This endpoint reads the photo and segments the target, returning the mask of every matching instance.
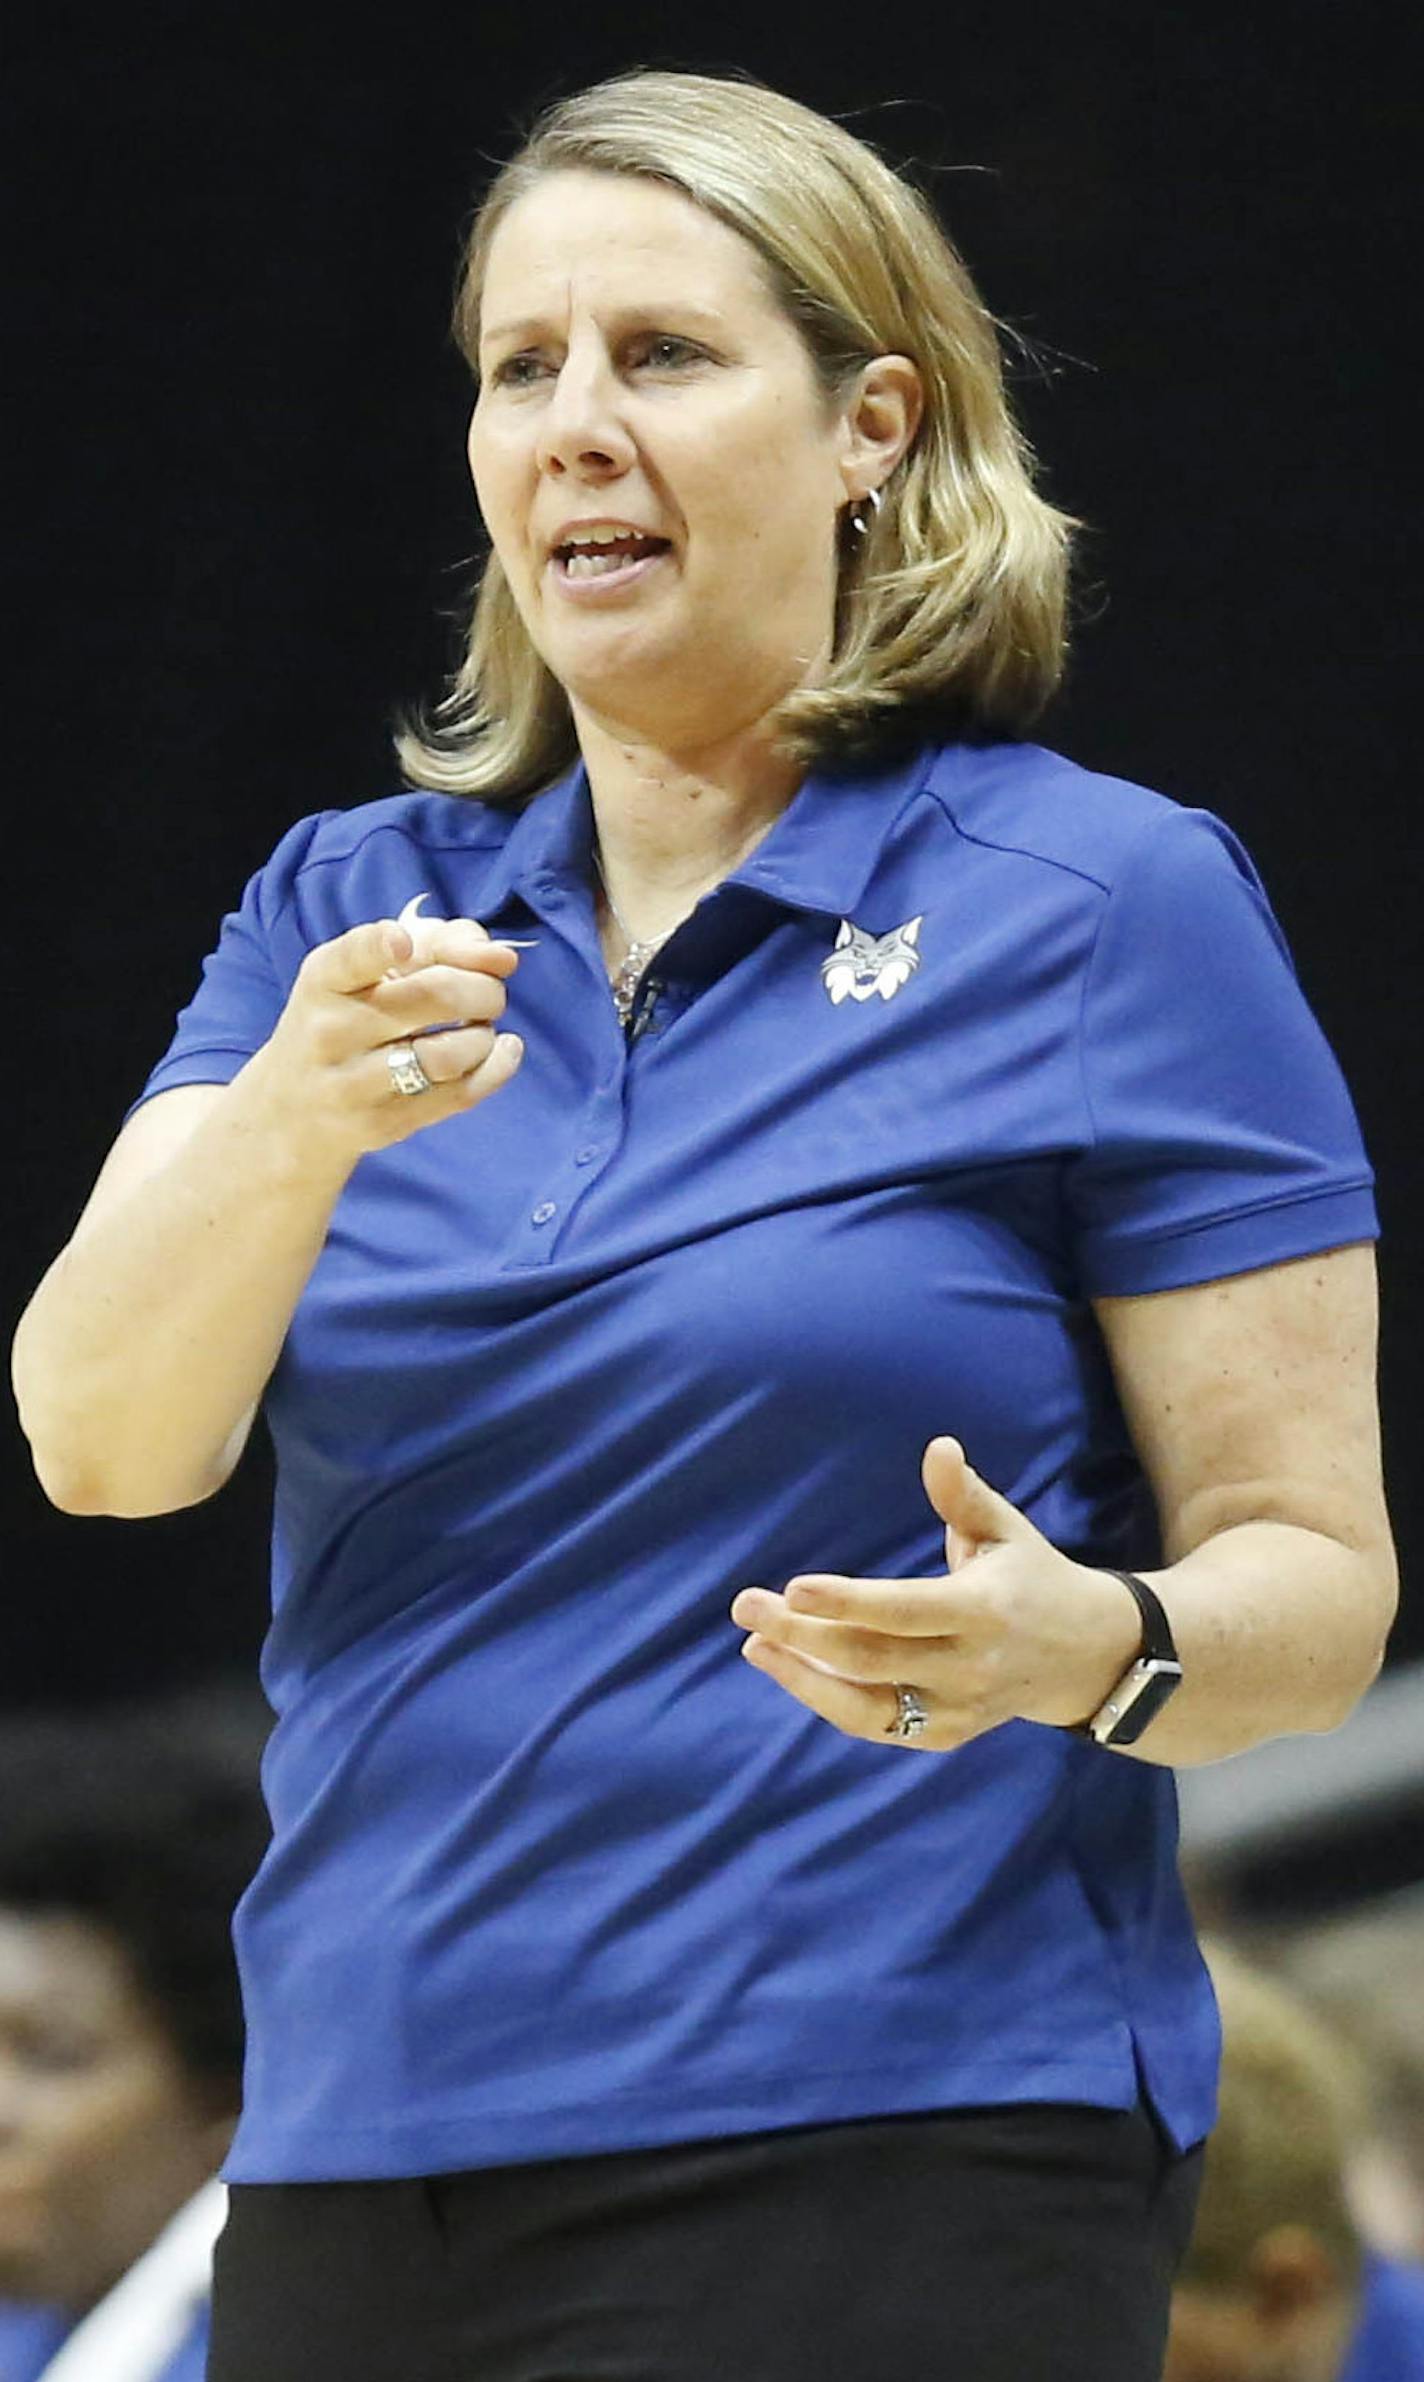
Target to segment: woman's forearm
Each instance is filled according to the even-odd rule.
[[[351,1153],[302,1130],[289,1105],[274,1097],[266,1052],[259,1052],[153,1171],[95,1207],[45,1277],[20,1324],[13,1357],[16,1395],[41,1482],[54,1502],[71,1512],[146,1516],[196,1502],[221,1485],[239,1450],[353,1163]]]
[[[1162,1765],[1187,1766],[1219,1759],[1281,1734],[1330,1730],[1345,1719],[1378,1671],[1396,1602],[1397,1578],[1390,1546],[1354,1547],[1308,1527],[1265,1520],[1238,1524],[1209,1538],[1171,1567],[1140,1575],[1157,1590],[1170,1619],[1184,1674],[1183,1683],[1138,1742],[1123,1752]]]
[[[343,1189],[358,1159],[473,1108],[511,1081],[523,1057],[520,1037],[494,1031],[519,954],[472,920],[366,921],[308,952],[270,1038],[227,1087],[191,1087],[154,1102],[120,1138],[74,1236],[39,1288],[17,1334],[13,1371],[21,1415],[44,1489],[66,1511],[140,1516],[197,1502],[219,1486],[234,1463]],[[389,1064],[411,1036],[421,1037],[420,1097],[407,1099]]]

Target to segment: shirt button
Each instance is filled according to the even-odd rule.
[[[548,1199],[537,1204],[531,1212],[531,1220],[536,1226],[546,1224],[556,1213],[556,1203]]]
[[[600,1153],[598,1145],[586,1145],[575,1152],[575,1163],[580,1166],[585,1166],[594,1162]]]

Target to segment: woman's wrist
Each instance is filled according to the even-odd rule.
[[[333,1205],[365,1150],[351,1122],[335,1117],[313,1097],[309,1084],[294,1082],[271,1041],[249,1059],[229,1086],[225,1117],[229,1130],[251,1141],[254,1158],[260,1158],[263,1179],[270,1188],[298,1197],[315,1195]]]
[[[1134,1664],[1142,1648],[1142,1614],[1131,1592],[1116,1573],[1096,1567],[1079,1566],[1083,1595],[1081,1619],[1084,1659],[1071,1684],[1072,1711],[1055,1724],[1085,1734],[1092,1719]]]

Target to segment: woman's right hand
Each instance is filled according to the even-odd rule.
[[[283,1013],[255,1067],[267,1079],[268,1095],[296,1142],[354,1160],[473,1107],[511,1080],[525,1048],[519,1035],[494,1031],[506,1005],[505,984],[520,962],[516,949],[492,939],[476,920],[411,918],[363,923],[312,949],[302,963]],[[400,1093],[393,1080],[388,1053],[412,1045],[433,1089],[413,1095]]]

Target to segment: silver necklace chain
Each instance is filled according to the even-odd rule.
[[[620,1024],[626,1027],[630,1020],[639,985],[649,963],[682,922],[678,921],[657,937],[650,939],[635,938],[627,927],[613,901],[596,843],[591,846],[591,854],[610,914],[627,944],[627,949],[611,982],[612,995]]]

